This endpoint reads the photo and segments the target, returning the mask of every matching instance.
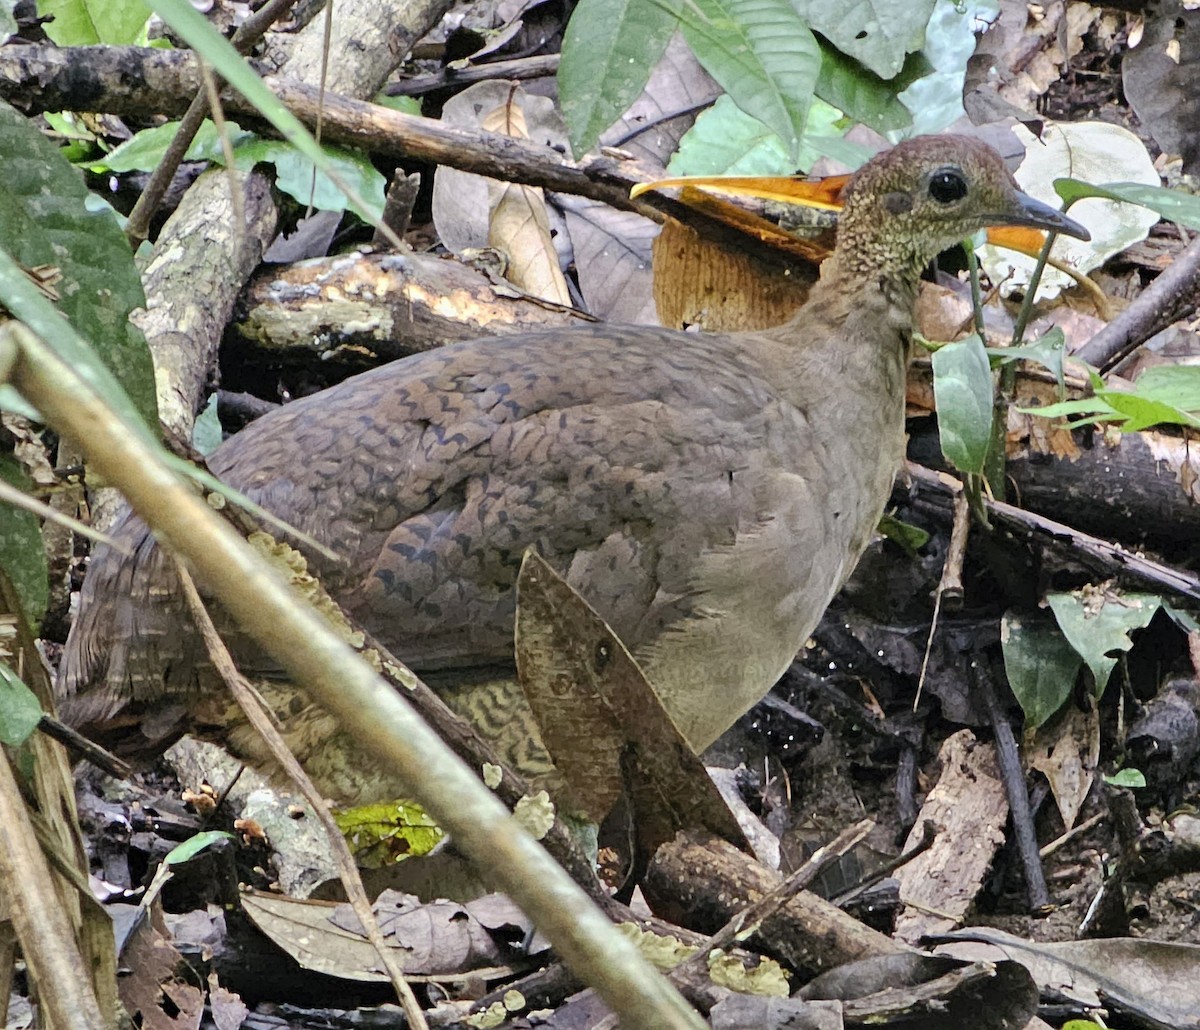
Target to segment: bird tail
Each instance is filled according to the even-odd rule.
[[[107,545],[97,546],[82,590],[79,612],[67,640],[58,675],[57,690],[60,716],[70,725],[119,754],[133,755],[145,751],[160,751],[181,734],[185,698],[196,690],[203,651],[191,618],[183,608],[177,575],[143,521],[129,514],[115,528],[113,538],[128,554]]]

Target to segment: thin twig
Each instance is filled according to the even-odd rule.
[[[1124,573],[1136,580],[1200,602],[1200,579],[1187,572],[1130,552],[1115,544],[1093,536],[1049,518],[1006,503],[985,498],[984,503],[988,513],[1011,528],[1043,538],[1043,543],[1069,549],[1079,558],[1102,563],[1107,574]],[[952,495],[963,487],[955,478],[909,461],[906,465],[907,476],[921,485]]]
[[[461,89],[476,82],[498,80],[525,80],[556,75],[561,55],[551,54],[503,61],[476,64],[463,68],[457,68],[451,65],[434,74],[399,80],[385,87],[384,94],[390,96],[416,96],[445,89]]]
[[[858,896],[875,884],[883,880],[892,873],[932,847],[937,837],[939,827],[931,820],[926,820],[922,828],[922,838],[914,845],[890,860],[874,872],[843,892],[830,899],[830,903],[840,908],[844,908]]]
[[[798,868],[768,893],[740,911],[702,945],[700,949],[674,968],[668,978],[677,982],[707,972],[709,955],[718,948],[723,949],[735,942],[748,936],[768,918],[789,902],[799,892],[807,888],[826,866],[840,858],[865,838],[874,827],[874,821],[863,820],[839,834],[833,841],[819,848]]]
[[[395,957],[394,950],[388,947],[376,920],[350,850],[326,803],[287,745],[261,700],[236,667],[230,654],[212,622],[185,564],[172,554],[185,603],[204,641],[210,660],[250,722],[268,746],[274,759],[293,781],[314,810],[326,834],[340,878],[352,907],[390,978],[411,1027],[421,1030],[429,1030],[422,1011]]]
[[[1195,311],[1200,301],[1200,234],[1172,263],[1116,317],[1079,349],[1074,356],[1107,372],[1163,328]]]
[[[240,186],[235,156],[221,100],[216,77],[207,61],[200,60],[198,65],[209,109],[221,146],[229,188],[230,201],[233,217],[233,234],[234,250],[239,253],[244,247],[246,231],[246,216],[243,192]]]
[[[129,779],[133,774],[133,769],[126,762],[54,717],[44,713],[39,721],[38,730],[70,750],[77,756],[118,779]]]
[[[914,712],[919,705],[930,659],[933,641],[938,625],[942,606],[944,601],[948,610],[955,611],[961,608],[963,600],[962,572],[969,533],[971,507],[969,498],[963,489],[954,494],[954,510],[951,539],[942,571],[942,575],[935,593],[934,609],[913,704]]]
[[[97,543],[101,543],[126,556],[130,553],[124,544],[68,515],[51,507],[40,500],[10,484],[6,480],[0,479],[0,502],[25,510],[43,519],[60,525]]]
[[[1075,838],[1090,830],[1104,820],[1106,813],[1098,813],[1072,828],[1044,846],[1040,850],[1040,857],[1044,859]]]
[[[1025,879],[1030,909],[1036,913],[1049,906],[1049,894],[1042,866],[1028,798],[1028,793],[1014,735],[1006,713],[1000,704],[990,670],[981,655],[967,663],[974,695],[983,702],[992,726],[998,762],[1008,798],[1014,833]]]

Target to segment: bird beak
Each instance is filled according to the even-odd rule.
[[[1025,226],[1071,236],[1087,242],[1091,239],[1090,232],[1079,223],[1069,218],[1064,213],[1019,191],[1014,196],[1015,204],[1014,208],[996,219],[1001,224]]]

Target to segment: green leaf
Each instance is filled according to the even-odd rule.
[[[17,32],[18,26],[14,12],[15,0],[0,0],[0,45],[2,45]]]
[[[1065,389],[1063,360],[1065,352],[1065,334],[1061,328],[1055,326],[1043,336],[1032,343],[1017,347],[987,348],[986,353],[998,365],[1017,360],[1027,360],[1043,366],[1054,374],[1060,393]],[[1043,414],[1045,409],[1037,409]]]
[[[417,97],[402,95],[390,96],[385,93],[380,93],[374,98],[373,103],[409,115],[422,116],[422,107],[421,100]]]
[[[345,836],[358,865],[364,868],[381,868],[395,864],[407,858],[426,854],[443,839],[444,833],[418,803],[404,800],[364,805],[335,812],[335,821]]]
[[[314,176],[314,163],[289,142],[255,138],[234,147],[235,162],[240,169],[248,169],[261,162],[274,165],[276,186],[304,205],[311,203],[317,210],[340,211],[350,209],[367,221],[380,219],[384,207],[386,180],[369,159],[359,152],[331,146],[322,146],[326,160],[325,167]],[[366,202],[367,208],[362,210],[329,176],[332,171],[342,183]],[[223,164],[223,156],[213,155],[213,160]]]
[[[136,43],[150,15],[150,8],[141,0],[38,0],[38,14],[43,17],[54,17],[44,27],[47,36],[59,46],[102,45],[125,45]]]
[[[910,55],[901,74],[892,80],[884,80],[819,38],[821,65],[815,90],[818,96],[853,120],[858,121],[881,133],[901,132],[912,126],[913,114],[899,98],[899,93],[933,69],[921,54]]]
[[[129,320],[130,313],[146,303],[129,246],[109,210],[88,210],[89,195],[80,172],[64,159],[57,148],[12,108],[0,102],[0,226],[0,240],[16,263],[28,269],[42,265],[58,268],[62,277],[55,287],[59,299],[55,305],[79,335],[84,338],[128,393],[145,425],[157,426],[153,365],[143,335]],[[0,292],[12,314],[29,321],[14,305],[20,296],[27,296],[24,286],[16,284]],[[29,325],[44,338],[56,332],[55,318],[41,328]],[[67,358],[74,364],[95,359],[77,354]]]
[[[1148,368],[1139,375],[1135,383],[1135,392],[1139,395],[1170,406],[1184,412],[1200,412],[1200,366],[1188,365],[1159,365]]]
[[[1200,197],[1176,190],[1139,183],[1119,182],[1098,186],[1069,177],[1054,180],[1054,187],[1067,206],[1078,200],[1093,197],[1136,204],[1156,212],[1160,217],[1192,229],[1200,229]]]
[[[49,600],[49,571],[38,517],[25,509],[0,503],[0,567],[7,573],[20,600],[25,617],[35,630],[40,624]],[[32,494],[33,485],[12,455],[0,455],[0,476],[11,486],[27,494]]]
[[[915,558],[920,550],[930,540],[930,534],[920,527],[886,514],[881,517],[878,526],[878,530],[880,534],[902,547],[909,556]]]
[[[203,409],[195,419],[192,436],[192,443],[199,453],[207,457],[219,446],[223,439],[223,432],[218,413],[217,395],[215,391],[209,398]]]
[[[993,408],[993,381],[986,352],[978,334],[943,346],[933,353],[932,362],[941,446],[944,456],[962,472],[982,474],[990,445]]]
[[[180,123],[173,121],[140,131],[90,166],[95,172],[110,171],[121,173],[132,171],[150,172],[160,164],[167,148],[176,134]],[[185,154],[185,161],[214,160],[224,153],[219,132],[211,120],[205,119]],[[241,129],[236,123],[228,122],[226,128],[231,144],[236,147],[239,143],[257,138],[253,133]]]
[[[1124,768],[1111,775],[1105,775],[1103,778],[1106,783],[1113,786],[1138,789],[1146,787],[1146,780],[1144,774],[1139,770],[1131,768]]]
[[[351,206],[347,195],[337,187],[324,171],[319,174],[313,191],[313,163],[288,142],[263,139],[231,122],[226,127],[237,166],[245,170],[263,161],[275,166],[277,186],[303,204],[308,204],[311,194],[314,207],[321,210],[343,211]],[[130,171],[150,171],[158,166],[178,127],[179,122],[171,122],[140,132],[92,166],[93,170]],[[377,218],[382,213],[386,180],[362,153],[325,145],[322,149],[330,169],[370,204],[370,210]],[[186,160],[204,160],[224,165],[225,151],[219,132],[210,120],[205,120],[186,153]]]
[[[707,110],[699,115],[691,129],[684,135],[668,167],[670,175],[790,175],[797,169],[806,170],[821,156],[841,147],[838,158],[847,157],[846,163],[854,167],[865,159],[857,146],[841,139],[843,117],[840,112],[819,100],[814,101],[809,114],[808,126],[802,141],[799,162],[791,160],[783,141],[763,123],[742,111],[724,94]]]
[[[14,748],[24,743],[37,727],[43,713],[37,697],[6,662],[0,660],[0,744]]]
[[[1060,709],[1070,695],[1083,662],[1046,613],[1020,613],[1010,610],[1003,616],[1001,624],[1001,641],[1006,673],[1010,686],[1024,713],[1027,727],[1034,730],[1044,723]]]
[[[903,4],[885,0],[793,0],[795,9],[811,28],[821,34],[843,53],[856,60],[882,78],[891,79],[901,71],[907,54],[922,49],[926,28],[937,0],[914,0]]]
[[[616,121],[641,93],[678,25],[680,0],[580,0],[569,20],[563,39],[557,81],[562,112],[568,126],[572,148],[578,157],[594,147],[601,133]]]
[[[1200,633],[1200,623],[1189,613],[1172,605],[1168,600],[1163,599],[1161,603],[1161,610],[1174,621],[1179,628],[1185,633]]]
[[[1022,411],[1050,418],[1082,415],[1087,417],[1067,423],[1071,429],[1094,422],[1114,422],[1125,432],[1137,432],[1159,424],[1180,425],[1200,428],[1200,418],[1192,412],[1200,412],[1200,367],[1186,366],[1156,366],[1141,374],[1131,391],[1105,388],[1102,381],[1093,374],[1092,381],[1095,396]]]
[[[1099,396],[1118,415],[1118,420],[1123,419],[1120,429],[1125,432],[1136,432],[1159,424],[1175,424],[1200,428],[1199,419],[1173,406],[1143,395],[1139,391],[1131,392],[1105,390]]]
[[[964,115],[962,99],[967,66],[978,45],[974,26],[980,22],[981,7],[987,6],[988,0],[944,0],[936,3],[925,29],[925,40],[920,53],[933,67],[932,72],[919,78],[899,94],[900,101],[914,114],[911,135],[931,134],[943,131]],[[907,59],[901,76],[910,64]]]
[[[668,166],[669,175],[676,176],[721,175],[791,175],[795,167],[789,156],[788,149],[778,135],[757,119],[745,113],[726,95],[721,95],[712,106],[699,115],[693,125],[684,135]]]
[[[1147,626],[1161,605],[1161,598],[1151,594],[1125,594],[1121,596],[1084,598],[1078,593],[1050,593],[1046,599],[1065,637],[1091,669],[1095,682],[1095,696],[1100,699],[1118,659],[1110,656],[1113,652],[1127,652],[1132,646],[1129,632]]]
[[[229,42],[220,36],[188,0],[153,0],[152,6],[165,23],[202,57],[213,65],[214,70],[249,101],[280,133],[323,171],[330,172],[333,167],[328,157],[296,117],[282,105]],[[351,197],[356,210],[368,210],[372,206],[362,197]]]
[[[764,123],[781,138],[792,162],[799,161],[800,146],[822,59],[814,36],[788,0],[691,0],[681,8],[681,28],[697,59],[743,111]]]
[[[187,862],[203,851],[222,841],[235,839],[233,834],[225,831],[208,830],[199,832],[169,851],[162,861],[169,865],[175,865]]]

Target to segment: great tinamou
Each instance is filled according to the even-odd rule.
[[[334,597],[396,656],[444,686],[445,695],[529,773],[544,771],[545,758],[512,681],[480,683],[479,669],[512,666],[515,579],[524,550],[533,545],[597,609],[634,653],[691,746],[702,750],[766,693],[790,663],[871,538],[903,456],[906,360],[919,274],[938,253],[988,225],[1029,225],[1087,238],[1079,225],[1018,191],[996,152],[971,138],[944,136],[910,140],[869,161],[847,187],[835,249],[802,311],[780,328],[721,336],[612,325],[472,340],[394,362],[264,416],[221,446],[209,464],[223,479],[341,555],[344,565],[310,559]],[[257,759],[250,733],[234,721],[179,597],[175,575],[139,518],[128,516],[114,534],[133,554],[96,549],[59,677],[65,718],[123,752],[145,751],[197,727]],[[344,801],[370,800],[389,788],[356,781],[355,758],[328,746],[335,727],[285,694],[270,699],[289,725],[293,746],[327,793]],[[251,673],[266,659],[243,645],[236,656]]]

